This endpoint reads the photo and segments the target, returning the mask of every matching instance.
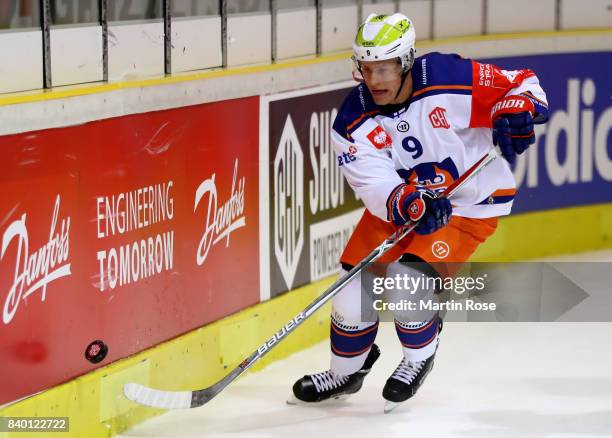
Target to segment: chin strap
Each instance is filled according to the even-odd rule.
[[[402,72],[402,76],[400,86],[394,98],[394,100],[396,100],[401,92],[404,85],[406,79],[411,70],[412,69],[410,69],[403,73]]]

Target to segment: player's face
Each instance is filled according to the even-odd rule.
[[[363,61],[360,63],[362,75],[369,90],[372,95],[374,100],[377,105],[385,105],[395,103],[396,97],[402,84],[401,77],[401,65],[395,60],[385,60],[383,61]]]

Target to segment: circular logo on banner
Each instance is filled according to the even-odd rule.
[[[355,155],[357,153],[357,149],[354,145],[350,145],[348,150],[350,154]]]
[[[435,257],[439,259],[443,259],[447,257],[450,253],[450,248],[448,244],[446,242],[442,241],[437,241],[433,243],[432,248],[432,252]]]
[[[397,130],[400,132],[407,132],[409,129],[409,123],[403,120],[399,122],[397,126]]]

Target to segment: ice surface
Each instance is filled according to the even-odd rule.
[[[392,323],[382,323],[376,341],[383,352],[360,392],[343,401],[314,406],[292,406],[284,403],[291,393],[291,385],[303,375],[329,368],[329,342],[325,341],[236,382],[208,404],[198,409],[170,412],[141,424],[120,437],[317,437],[468,437],[472,438],[507,437],[612,437],[612,323],[449,323],[445,324],[434,368],[416,397],[385,415],[383,411],[382,387],[402,356]],[[566,260],[612,260],[612,250],[562,258]]]

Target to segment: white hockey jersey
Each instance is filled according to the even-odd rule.
[[[346,98],[333,125],[332,139],[338,163],[349,184],[357,193],[371,213],[386,221],[390,220],[389,196],[398,185],[405,183],[425,186],[440,193],[462,174],[492,147],[491,108],[506,95],[523,94],[535,102],[537,111],[536,121],[543,121],[547,118],[546,97],[535,74],[530,70],[507,71],[490,64],[485,64],[450,54],[432,53],[416,59],[412,70],[413,86],[412,96],[405,104],[381,107],[376,106],[364,82],[355,87]],[[508,163],[498,158],[463,187],[452,199],[454,215],[476,218],[509,215],[516,190],[514,178]]]

